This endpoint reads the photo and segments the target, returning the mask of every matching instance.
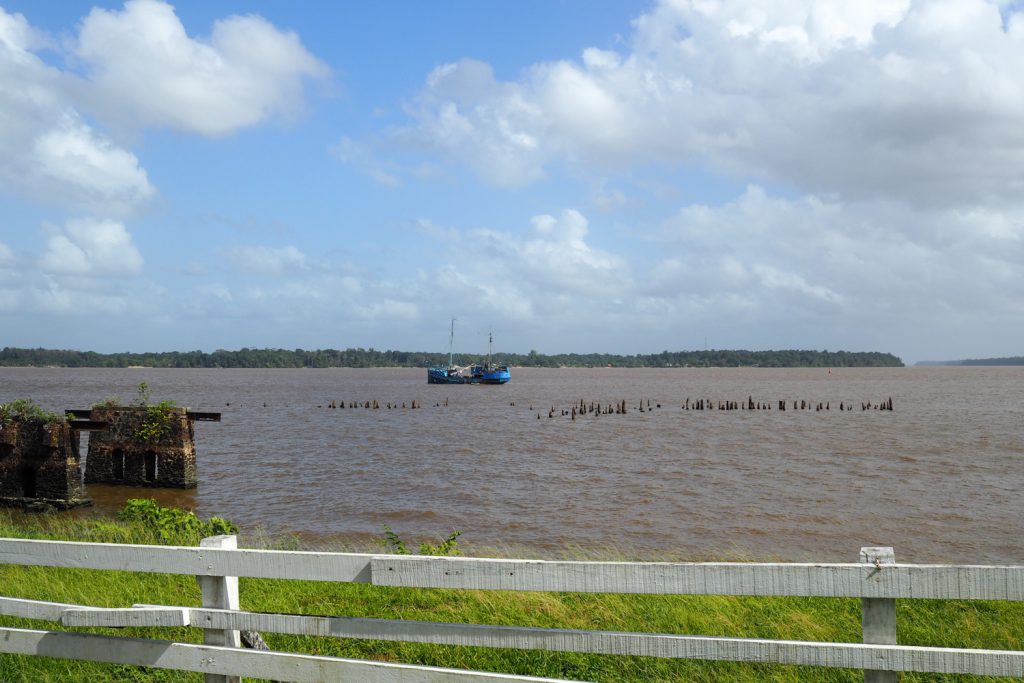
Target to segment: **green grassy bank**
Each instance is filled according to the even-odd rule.
[[[860,641],[860,600],[813,598],[763,598],[562,594],[389,588],[364,585],[244,579],[240,581],[241,608],[250,611],[546,627],[843,642]],[[863,681],[860,671],[476,648],[262,634],[273,650],[596,681]],[[0,592],[3,596],[122,608],[134,604],[199,605],[200,595],[195,577],[109,571],[0,566]],[[922,601],[901,600],[897,608],[900,644],[1024,650],[1024,605],[1001,602]],[[56,515],[25,516],[0,511],[0,536],[5,537],[182,545],[195,545],[203,534],[230,530],[230,523],[222,521],[201,522],[188,514],[158,514],[144,504],[122,519],[70,519]],[[201,675],[24,656],[0,655],[0,681],[202,681]],[[199,629],[128,629],[93,631],[125,636],[202,642]],[[969,681],[998,679],[923,674],[902,676],[905,681]],[[0,617],[2,626],[54,629],[53,623]],[[269,545],[269,540],[242,535],[243,545]],[[454,550],[454,541],[432,549]]]

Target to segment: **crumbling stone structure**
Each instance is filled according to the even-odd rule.
[[[65,420],[47,420],[36,417],[9,417],[0,426],[0,505],[30,507],[35,505],[50,506],[63,509],[92,503],[83,492],[78,432]]]
[[[89,412],[89,420],[107,422],[107,429],[90,435],[86,463],[85,482],[173,488],[194,488],[197,484],[197,473],[193,422],[186,408],[155,406],[96,406]]]

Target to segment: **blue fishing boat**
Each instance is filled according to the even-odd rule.
[[[428,368],[428,383],[433,384],[504,384],[510,381],[510,370],[508,366],[496,365],[491,362],[493,334],[490,335],[489,342],[488,358],[486,363],[478,363],[467,366],[456,366],[453,361],[454,317],[451,323],[449,362],[447,366],[434,366]]]
[[[471,376],[478,379],[478,383],[489,384],[503,384],[510,381],[510,370],[508,366],[497,365],[493,364],[491,359],[492,355],[493,335],[491,332],[489,336],[488,358],[485,364],[478,364],[471,367]]]

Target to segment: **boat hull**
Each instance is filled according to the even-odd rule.
[[[455,370],[444,367],[433,367],[428,369],[428,384],[462,384],[466,383],[465,378]]]
[[[504,384],[510,381],[510,369],[504,366],[490,367],[483,365],[475,365],[468,368],[448,367],[439,366],[428,368],[428,384]]]
[[[480,376],[480,383],[487,384],[504,384],[510,381],[510,372],[508,368],[500,367],[499,368],[485,369]]]

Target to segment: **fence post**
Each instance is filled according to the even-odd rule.
[[[862,622],[863,642],[867,644],[897,644],[896,619],[896,600],[892,598],[862,598]],[[861,547],[859,558],[860,562],[873,564],[881,571],[883,566],[896,564],[894,550],[890,547]],[[896,671],[864,670],[864,683],[894,683],[898,680]]]
[[[212,608],[238,610],[240,607],[237,577],[217,576],[197,576],[202,595],[202,607]],[[241,647],[239,630],[204,629],[204,644],[231,647]],[[199,547],[233,549],[237,549],[237,535],[221,535],[202,539]],[[241,677],[216,674],[205,674],[205,683],[240,683]]]

